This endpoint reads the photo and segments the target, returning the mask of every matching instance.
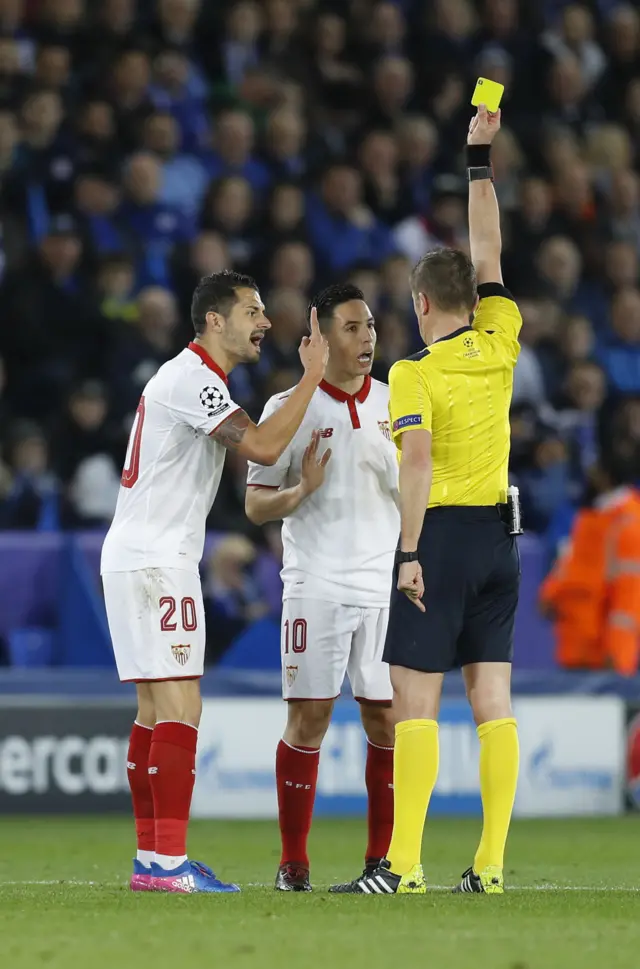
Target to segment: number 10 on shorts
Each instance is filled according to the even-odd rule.
[[[284,653],[289,654],[291,646],[291,651],[296,654],[300,654],[305,652],[307,647],[307,621],[304,619],[296,619],[292,622],[287,619],[284,623]]]

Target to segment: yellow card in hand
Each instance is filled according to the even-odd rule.
[[[504,85],[486,78],[479,78],[476,85],[471,102],[472,106],[476,107],[480,104],[485,104],[489,112],[494,113],[498,110],[504,91]]]

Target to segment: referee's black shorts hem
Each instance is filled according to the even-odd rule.
[[[474,663],[492,662],[511,663],[513,656],[513,635],[520,580],[520,566],[516,540],[508,531],[496,507],[444,506],[427,510],[418,549],[425,587],[423,602],[426,610],[423,614],[405,595],[397,590],[397,568],[394,579],[384,657],[387,663],[427,673],[442,673]]]

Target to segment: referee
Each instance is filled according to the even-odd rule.
[[[514,618],[518,597],[520,573],[515,521],[510,524],[507,497],[510,438],[509,411],[522,316],[501,279],[499,210],[492,182],[490,145],[500,127],[500,113],[490,114],[482,104],[470,125],[467,146],[471,261],[463,252],[444,248],[427,253],[415,267],[411,279],[413,302],[426,349],[394,365],[389,376],[392,431],[400,456],[401,538],[397,554],[398,582],[392,596],[384,659],[390,664],[397,721],[394,772],[395,822],[388,855],[377,870],[356,882],[359,894],[425,893],[426,888],[420,860],[425,817],[438,772],[439,745],[437,719],[444,672],[460,665],[480,740],[480,781],[484,820],[481,840],[473,864],[454,891],[501,894],[503,890],[503,857],[516,789],[519,757],[517,729],[511,710],[510,687]]]

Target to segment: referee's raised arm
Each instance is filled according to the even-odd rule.
[[[489,113],[484,105],[480,105],[476,114],[471,120],[467,142],[467,159],[469,183],[469,232],[471,259],[476,271],[478,285],[493,283],[502,284],[501,255],[501,237],[499,207],[493,184],[490,156],[490,146],[500,127],[501,112]]]

